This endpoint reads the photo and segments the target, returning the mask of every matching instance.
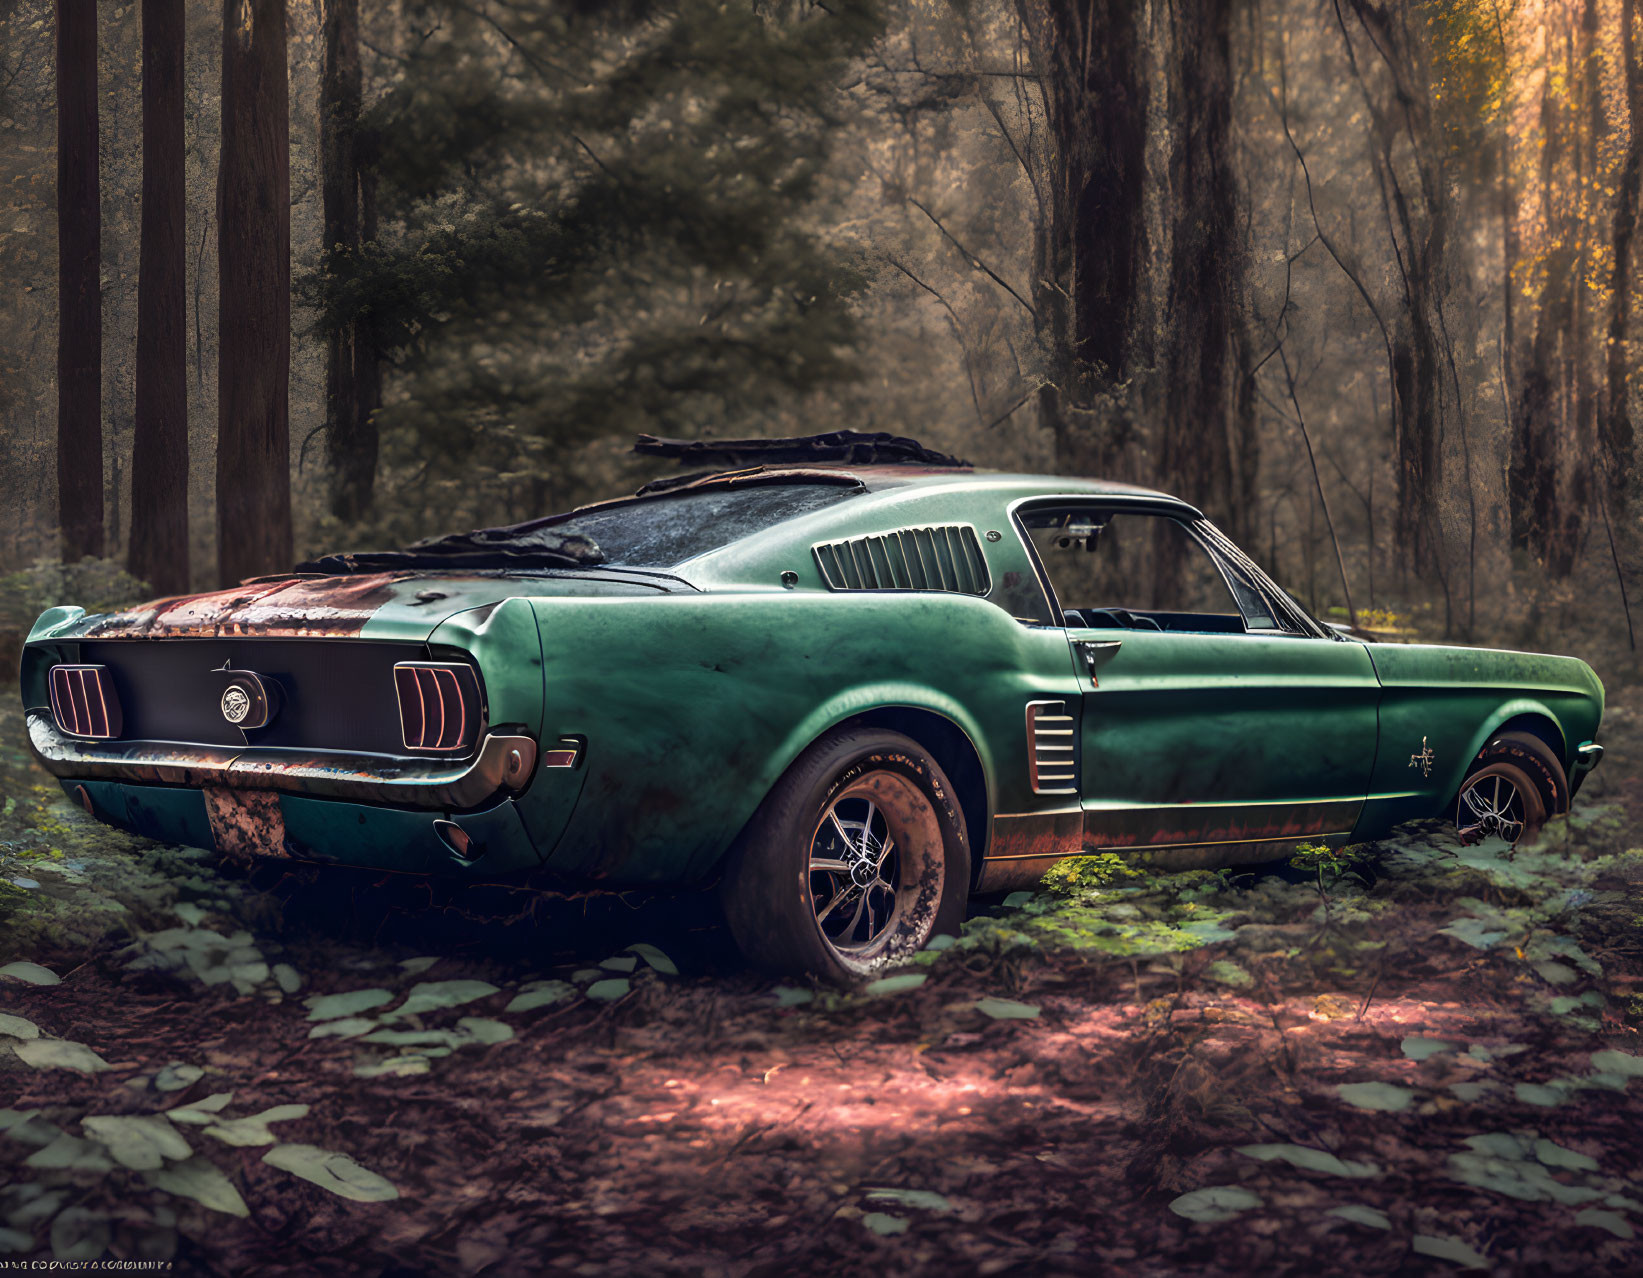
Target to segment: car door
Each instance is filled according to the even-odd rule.
[[[1267,593],[1275,589],[1218,551],[1190,519],[1143,509],[1051,504],[1019,512],[1068,623],[1067,635],[1084,679],[1079,772],[1086,850],[1276,843],[1348,834],[1362,808],[1374,762],[1379,684],[1363,644],[1303,633]]]

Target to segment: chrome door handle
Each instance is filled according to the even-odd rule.
[[[1080,641],[1077,645],[1081,652],[1092,681],[1092,686],[1099,686],[1097,674],[1098,666],[1110,659],[1122,647],[1122,641],[1118,640],[1108,641]]]

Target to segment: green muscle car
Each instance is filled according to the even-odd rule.
[[[1449,815],[1465,838],[1517,838],[1561,811],[1597,760],[1603,686],[1581,660],[1501,651],[1363,642],[1318,624],[1191,505],[1155,491],[1083,480],[980,472],[907,441],[845,432],[771,445],[648,444],[658,454],[722,464],[564,515],[423,542],[404,551],[327,556],[286,575],[101,616],[62,606],[41,615],[26,644],[21,685],[33,751],[94,817],[147,835],[240,856],[272,856],[486,879],[512,875],[599,886],[718,883],[730,930],[755,964],[850,981],[904,958],[963,920],[968,895],[1028,886],[1060,858],[1106,851],[1182,866],[1282,858],[1300,840],[1337,844],[1379,836],[1407,819]]]

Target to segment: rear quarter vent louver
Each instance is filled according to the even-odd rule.
[[[49,687],[53,715],[58,728],[68,735],[90,739],[106,739],[118,737],[122,729],[121,709],[108,667],[100,665],[60,665],[50,668]]]
[[[1029,780],[1034,792],[1040,794],[1070,794],[1078,792],[1076,758],[1076,719],[1069,713],[1065,701],[1032,701],[1026,707]]]
[[[976,531],[965,524],[913,528],[813,546],[813,552],[825,584],[833,591],[918,591],[960,593],[984,597],[991,590],[987,566]]]
[[[482,708],[477,679],[473,670],[465,665],[453,663],[397,663],[394,670],[405,749],[420,753],[459,754],[471,749],[482,727]]]

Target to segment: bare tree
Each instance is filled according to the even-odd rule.
[[[290,239],[286,17],[284,0],[224,0],[222,54],[222,135],[217,198],[219,231],[219,410],[216,476],[219,575],[223,584],[289,567],[293,549],[288,422],[290,339]]]
[[[185,0],[142,0],[143,159],[132,482],[132,515],[129,567],[133,575],[167,594],[187,591],[189,584],[188,479],[189,453],[186,366],[186,282],[183,65],[185,37]]]
[[[65,563],[103,554],[105,545],[101,405],[101,365],[100,210],[96,0],[58,0],[56,7],[57,195],[59,318],[57,365],[58,404],[57,469],[61,553]]]
[[[1047,356],[1047,380],[1039,396],[1040,415],[1055,435],[1058,468],[1074,473],[1113,472],[1129,435],[1124,399],[1130,376],[1150,362],[1145,310],[1147,237],[1145,201],[1148,85],[1139,0],[1017,0],[1017,11],[1027,33],[1032,62],[1042,87],[1053,155],[1047,213],[1036,233],[1032,310]]]
[[[1335,0],[1334,12],[1352,73],[1369,117],[1369,153],[1399,287],[1399,305],[1390,336],[1398,502],[1393,523],[1401,559],[1427,580],[1445,573],[1438,502],[1442,488],[1440,440],[1443,432],[1445,359],[1452,357],[1442,311],[1452,285],[1451,239],[1455,213],[1443,167],[1443,150],[1433,126],[1429,52],[1406,10],[1365,0],[1344,0],[1356,21],[1348,23],[1340,0]],[[1386,87],[1378,88],[1366,59],[1377,62]],[[1401,142],[1407,142],[1409,163],[1398,163]]]
[[[333,268],[345,268],[361,247],[362,234],[375,235],[374,179],[363,169],[359,133],[362,88],[358,0],[327,0],[324,17],[324,55],[320,107],[321,162],[325,252]],[[371,506],[378,449],[377,426],[372,416],[380,401],[380,361],[367,321],[356,320],[331,332],[327,354],[327,441],[332,470],[330,501],[332,512],[341,519],[357,519]]]
[[[1199,504],[1213,517],[1242,533],[1248,508],[1255,500],[1256,441],[1253,383],[1243,374],[1244,256],[1238,219],[1238,186],[1232,163],[1232,0],[1203,0],[1171,7],[1171,104],[1170,181],[1172,216],[1170,229],[1167,333],[1163,358],[1163,418],[1159,425],[1159,481]]]
[[[1623,518],[1628,508],[1635,461],[1635,436],[1630,409],[1630,328],[1634,273],[1634,242],[1637,226],[1640,186],[1643,182],[1643,79],[1636,46],[1636,0],[1622,0],[1620,19],[1620,48],[1624,89],[1624,108],[1628,140],[1616,195],[1612,237],[1613,267],[1606,354],[1607,404],[1601,427],[1601,443],[1608,476],[1608,489],[1616,517]]]
[[[1553,577],[1566,577],[1572,571],[1585,528],[1585,508],[1591,500],[1592,465],[1597,422],[1596,383],[1589,352],[1589,317],[1593,309],[1590,282],[1589,189],[1596,175],[1598,142],[1603,132],[1603,112],[1596,57],[1597,15],[1595,0],[1583,0],[1577,25],[1565,35],[1571,56],[1566,86],[1548,70],[1541,88],[1540,215],[1548,233],[1546,280],[1519,379],[1519,403],[1513,426],[1509,488],[1512,545],[1536,554]]]

